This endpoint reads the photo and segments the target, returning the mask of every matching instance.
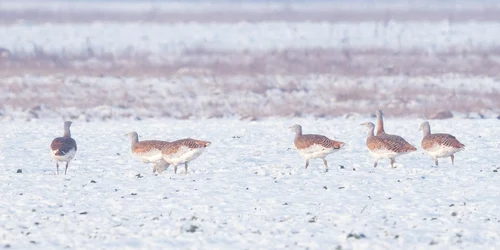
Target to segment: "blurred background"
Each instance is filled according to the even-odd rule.
[[[382,107],[387,115],[435,118],[447,118],[458,115],[473,118],[499,117],[500,111],[500,3],[496,1],[455,1],[435,0],[423,1],[395,0],[373,1],[283,1],[102,1],[1,0],[0,5],[0,119],[33,119],[62,117],[89,121],[126,118],[171,117],[181,119],[232,117],[252,120],[275,116],[293,117],[298,116],[325,117],[367,115]]]

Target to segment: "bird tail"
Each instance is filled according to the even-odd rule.
[[[58,149],[54,154],[54,155],[59,156],[64,156],[66,152],[65,152],[60,149]]]
[[[334,147],[335,149],[339,149],[343,147],[345,144],[344,142],[336,141],[335,140]]]
[[[203,147],[207,147],[212,144],[211,143],[210,141],[205,141],[197,140],[196,142],[199,146]]]

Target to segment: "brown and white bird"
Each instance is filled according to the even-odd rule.
[[[56,160],[56,164],[57,174],[59,174],[59,162],[66,162],[65,171],[65,175],[66,175],[69,163],[75,156],[77,149],[76,141],[72,137],[71,139],[70,127],[72,123],[71,121],[64,121],[64,137],[58,137],[53,140],[51,144],[51,150],[53,158]]]
[[[324,164],[326,168],[326,172],[328,172],[328,165],[325,157],[330,154],[338,150],[346,144],[343,142],[332,140],[323,135],[311,134],[302,134],[302,129],[301,125],[296,124],[290,127],[295,133],[294,145],[299,153],[306,161],[305,168],[307,169],[310,159],[318,158],[322,159]]]
[[[450,156],[451,158],[452,165],[454,165],[454,154],[459,151],[465,148],[465,145],[461,143],[453,136],[449,134],[439,133],[431,134],[430,124],[427,121],[422,123],[419,130],[423,132],[423,138],[421,143],[422,147],[430,157],[432,157],[435,161],[436,166],[438,166],[438,158],[442,158]]]
[[[377,167],[378,161],[381,159],[389,159],[392,167],[394,168],[395,159],[396,157],[416,151],[416,148],[410,144],[404,139],[401,137],[396,135],[392,135],[385,133],[383,125],[383,116],[382,112],[378,109],[377,114],[378,126],[377,135],[374,135],[374,130],[375,126],[373,123],[369,122],[361,124],[367,127],[368,131],[368,136],[366,142],[367,147],[374,158],[374,167]]]
[[[131,141],[131,150],[134,156],[143,162],[148,163],[154,163],[153,172],[154,173],[156,172],[161,173],[164,169],[168,168],[169,164],[162,159],[162,155],[161,151],[164,146],[168,143],[167,141],[155,140],[151,140],[139,141],[137,132],[131,132],[124,135],[129,137]]]
[[[193,160],[200,156],[203,152],[212,142],[199,140],[188,138],[178,140],[168,143],[164,146],[162,150],[162,154],[163,160],[170,164],[174,166],[174,173],[176,173],[178,165],[184,163],[185,167],[185,174],[189,173],[188,172],[188,162]]]

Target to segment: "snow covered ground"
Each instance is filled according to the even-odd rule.
[[[290,23],[284,22],[241,23],[185,23],[163,24],[133,22],[128,23],[98,22],[87,24],[53,24],[23,23],[5,26],[0,29],[1,45],[15,52],[31,52],[37,48],[49,53],[81,53],[90,48],[99,53],[111,53],[117,55],[124,53],[151,53],[155,55],[179,55],[187,50],[203,49],[220,51],[229,50],[237,51],[252,50],[280,50],[288,48],[339,48],[368,49],[375,48],[395,50],[424,50],[430,53],[453,50],[469,50],[486,49],[500,46],[500,40],[495,31],[500,30],[500,24],[496,22],[467,22],[451,23],[447,21],[437,22],[369,22],[347,23],[307,22]]]
[[[500,78],[475,76],[446,75],[435,77],[408,77],[404,76],[370,77],[349,77],[311,74],[303,76],[292,75],[248,76],[215,76],[205,75],[197,76],[175,75],[163,78],[135,77],[116,77],[50,76],[27,75],[19,77],[8,77],[0,78],[0,101],[4,106],[0,106],[0,119],[4,120],[41,118],[56,118],[96,120],[106,120],[127,117],[148,118],[170,117],[183,119],[193,118],[236,117],[254,119],[277,116],[314,116],[318,117],[347,115],[351,113],[369,114],[379,107],[392,111],[396,115],[428,117],[439,111],[449,110],[477,117],[479,112],[484,117],[495,118],[500,114],[498,93],[500,92]]]
[[[372,9],[381,13],[406,13],[408,1],[379,3],[368,9],[364,3],[349,4],[269,3],[138,3],[102,2],[3,1],[0,6],[0,14],[9,14],[0,26],[0,47],[10,50],[13,54],[0,62],[0,187],[4,194],[0,204],[0,247],[16,249],[340,249],[500,249],[499,141],[498,125],[500,80],[497,71],[500,26],[493,11],[487,19],[473,19],[487,9],[498,10],[498,3],[491,1],[438,4],[433,1],[414,3],[410,7],[425,11],[408,13],[423,16],[409,19],[372,16],[366,19],[325,22],[304,21],[300,15],[332,10],[353,11]],[[123,134],[136,130],[143,139],[171,140],[188,137],[211,141],[211,146],[190,165],[190,173],[174,175],[172,168],[155,177],[151,165],[141,163],[130,154],[129,141]],[[386,116],[386,131],[403,136],[420,150],[397,159],[398,168],[392,170],[386,160],[373,169],[372,159],[364,145],[366,135],[361,123],[374,120],[368,114],[383,106]],[[455,155],[456,166],[451,166],[450,159],[442,159],[438,168],[420,148],[421,135],[418,131],[422,118],[440,110],[452,110],[455,118],[431,121],[432,131],[453,133],[467,148]],[[344,149],[327,157],[331,172],[325,173],[321,160],[313,160],[308,170],[292,144],[294,134],[286,128],[296,123],[301,124],[305,133],[319,133],[347,143]],[[236,7],[242,13],[267,13],[262,21],[185,21],[145,22],[134,19],[144,13],[230,13]],[[50,140],[63,134],[63,118],[73,120],[72,133],[78,144],[78,152],[66,175],[55,175],[55,161],[50,158]],[[221,63],[238,64],[245,69],[233,72],[212,67]],[[270,19],[274,12],[298,17],[297,21],[289,22]],[[300,67],[312,64],[322,49],[335,51],[316,62],[326,67]],[[82,10],[83,19],[58,19],[60,13],[70,15]],[[92,13],[97,10],[109,21],[94,21]],[[281,49],[286,54],[283,61],[272,57]],[[425,15],[434,10],[441,11],[427,21]],[[128,12],[130,18],[119,21]],[[261,61],[254,58],[271,56]]]
[[[418,131],[421,119],[395,119],[386,111],[386,131],[403,136],[420,151],[397,159],[398,168],[391,169],[387,160],[374,169],[371,158],[364,145],[365,132],[360,123],[374,119],[365,117],[326,119],[302,118],[274,118],[258,121],[243,121],[236,119],[206,119],[184,120],[165,119],[92,121],[74,120],[71,133],[78,143],[77,157],[70,165],[67,175],[55,175],[55,162],[50,158],[49,149],[50,140],[63,134],[62,119],[48,119],[25,121],[0,121],[0,185],[3,195],[0,204],[0,246],[16,249],[60,249],[64,248],[127,249],[275,249],[279,248],[304,249],[496,249],[500,247],[500,198],[498,194],[499,173],[498,154],[500,137],[497,129],[498,119],[456,119],[431,121],[432,131],[453,133],[467,148],[456,154],[456,165],[452,166],[449,159],[442,159],[439,167],[433,167],[433,161],[420,150],[421,135]],[[172,168],[157,177],[151,174],[152,167],[135,160],[129,151],[129,141],[123,134],[136,130],[143,139],[173,139],[190,137],[212,141],[212,145],[196,160],[190,164],[190,173],[174,175]],[[308,170],[303,169],[304,161],[292,147],[293,135],[287,128],[295,123],[303,125],[304,133],[320,133],[347,143],[346,148],[327,157],[331,171],[325,174],[321,160],[313,160]]]
[[[195,12],[237,11],[254,12],[279,11],[284,9],[295,11],[323,11],[333,9],[338,9],[351,11],[355,12],[368,7],[372,11],[420,9],[425,10],[465,10],[490,8],[494,9],[500,7],[499,3],[493,0],[471,1],[462,0],[460,1],[446,2],[435,0],[427,0],[415,2],[411,2],[403,0],[385,0],[374,2],[360,0],[356,1],[258,1],[169,1],[98,1],[100,0],[80,1],[42,0],[43,1],[29,0],[22,0],[18,1],[4,1],[1,6],[3,10],[14,11],[39,10],[46,11],[107,11],[129,13],[141,13],[151,11],[174,12],[182,12],[186,13]]]

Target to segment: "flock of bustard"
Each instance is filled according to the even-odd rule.
[[[178,165],[184,164],[186,175],[188,171],[188,163],[201,155],[212,142],[187,138],[170,142],[158,140],[151,140],[139,141],[137,132],[131,132],[125,135],[130,138],[132,153],[141,161],[154,164],[153,173],[161,173],[172,164],[176,174]],[[377,110],[377,121],[378,127],[375,134],[375,125],[371,122],[360,124],[366,126],[368,133],[366,144],[367,148],[374,158],[374,168],[380,159],[389,159],[393,168],[396,157],[416,151],[415,147],[399,136],[385,133],[382,112]],[[342,148],[346,143],[329,139],[325,136],[314,134],[302,134],[302,127],[296,124],[290,127],[295,133],[294,145],[301,156],[306,160],[305,169],[309,164],[309,160],[316,158],[322,159],[327,171],[328,167],[326,156]],[[424,133],[421,145],[428,155],[434,159],[437,167],[439,158],[450,157],[454,165],[454,154],[465,147],[451,134],[438,133],[432,134],[428,122],[423,122],[419,128]],[[71,137],[70,128],[72,122],[66,121],[64,125],[64,136],[56,138],[51,143],[52,154],[56,162],[57,175],[59,172],[59,162],[66,162],[65,171],[66,175],[69,162],[74,158],[77,150],[76,141]]]

